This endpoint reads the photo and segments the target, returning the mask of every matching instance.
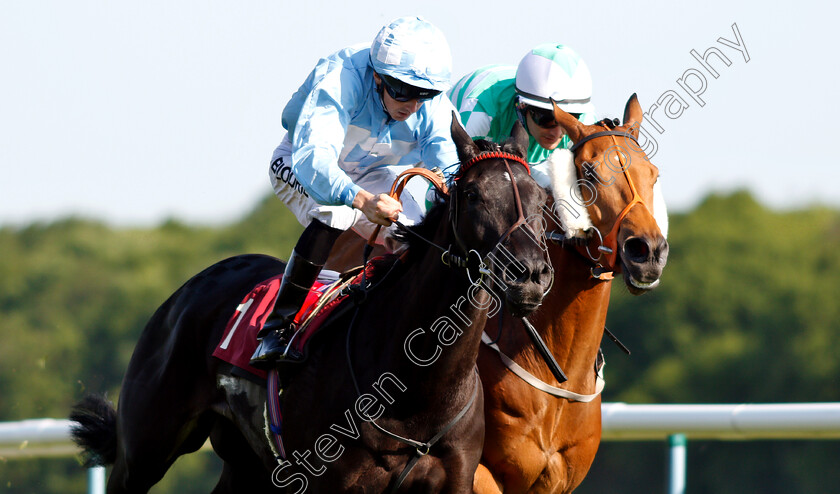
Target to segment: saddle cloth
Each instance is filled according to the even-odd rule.
[[[257,334],[262,327],[273,307],[283,275],[279,275],[263,281],[256,285],[243,299],[228,321],[222,337],[212,355],[229,364],[263,380],[267,378],[267,372],[249,365],[250,359],[257,347]],[[341,288],[356,282],[361,275],[351,276],[343,281],[338,279],[338,273],[330,271],[322,271],[294,320],[295,325],[299,328],[292,343],[292,348],[301,353],[309,339],[332,311],[348,296]]]

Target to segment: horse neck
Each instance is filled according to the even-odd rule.
[[[420,387],[431,386],[438,389],[456,389],[461,381],[471,383],[481,337],[481,330],[486,323],[487,311],[475,306],[488,306],[489,295],[482,290],[472,289],[463,269],[445,266],[441,261],[440,252],[432,247],[420,258],[415,260],[408,268],[386,302],[398,309],[392,311],[392,320],[387,324],[393,329],[392,354],[401,359],[408,357],[413,376],[418,380]],[[457,333],[457,338],[450,338]],[[433,363],[425,363],[433,359]]]
[[[549,254],[555,271],[563,279],[557,279],[553,287],[544,300],[540,310],[531,317],[535,327],[541,331],[541,335],[571,382],[582,382],[593,375],[594,364],[603,334],[610,297],[611,282],[600,281],[592,277],[590,272],[591,264],[574,250],[551,245]]]

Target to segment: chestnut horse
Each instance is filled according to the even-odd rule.
[[[448,197],[430,211],[423,223],[403,231],[410,246],[406,255],[373,262],[375,270],[359,290],[352,309],[339,313],[313,338],[305,363],[283,369],[281,401],[286,461],[278,462],[266,434],[265,388],[235,375],[211,355],[239,301],[257,284],[283,271],[283,262],[267,256],[241,255],[218,263],[189,280],[158,309],[141,335],[123,382],[117,411],[100,397],[87,397],[74,409],[75,439],[87,452],[92,464],[114,464],[108,483],[108,493],[145,492],[160,480],[178,456],[197,450],[208,438],[224,463],[223,475],[213,492],[322,492],[470,492],[480,456],[484,430],[482,394],[475,368],[482,331],[494,301],[504,300],[513,315],[522,316],[538,307],[551,280],[543,246],[532,240],[542,236],[541,225],[530,226],[524,219],[539,214],[547,194],[530,177],[524,160],[527,136],[520,126],[505,144],[474,143],[453,117],[452,132],[462,164]],[[521,270],[518,278],[495,274],[510,267],[481,263],[501,249],[514,255]]]
[[[549,248],[549,256],[558,277],[541,308],[530,318],[569,380],[559,384],[521,327],[523,323],[502,313],[484,329],[489,338],[497,340],[494,346],[482,346],[478,361],[485,396],[485,447],[474,485],[475,493],[569,493],[581,483],[592,463],[600,442],[602,381],[596,370],[609,302],[612,272],[620,272],[630,293],[637,295],[655,288],[667,259],[667,218],[661,198],[654,194],[658,173],[636,141],[642,120],[642,111],[634,93],[626,104],[623,126],[605,120],[596,125],[585,125],[555,106],[555,117],[574,143],[566,165],[573,175],[562,190],[553,183],[554,205],[546,216],[549,229],[559,225],[567,232],[548,236],[563,239]],[[578,212],[558,215],[574,198],[565,191],[576,182],[582,186]],[[585,232],[563,225],[558,216],[574,219],[575,214],[588,215],[591,224]],[[528,373],[513,374],[503,360],[513,361]]]

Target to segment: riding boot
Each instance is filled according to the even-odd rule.
[[[257,336],[260,342],[250,362],[252,366],[263,369],[272,367],[281,358],[287,361],[301,357],[286,349],[294,334],[293,319],[302,306],[318,274],[328,258],[333,245],[344,231],[329,226],[317,220],[312,220],[301,235],[286,266],[272,312]]]
[[[273,310],[266,320],[265,324],[257,335],[260,343],[250,361],[250,365],[259,368],[269,368],[282,357],[293,334],[292,322],[302,306],[323,265],[313,263],[302,257],[297,251],[293,251],[285,269]]]

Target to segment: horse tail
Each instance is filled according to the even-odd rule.
[[[74,442],[83,449],[82,458],[85,467],[109,465],[115,463],[117,447],[117,438],[116,429],[117,413],[112,404],[101,395],[87,395],[73,407],[69,419],[78,423],[71,427],[71,436]]]

